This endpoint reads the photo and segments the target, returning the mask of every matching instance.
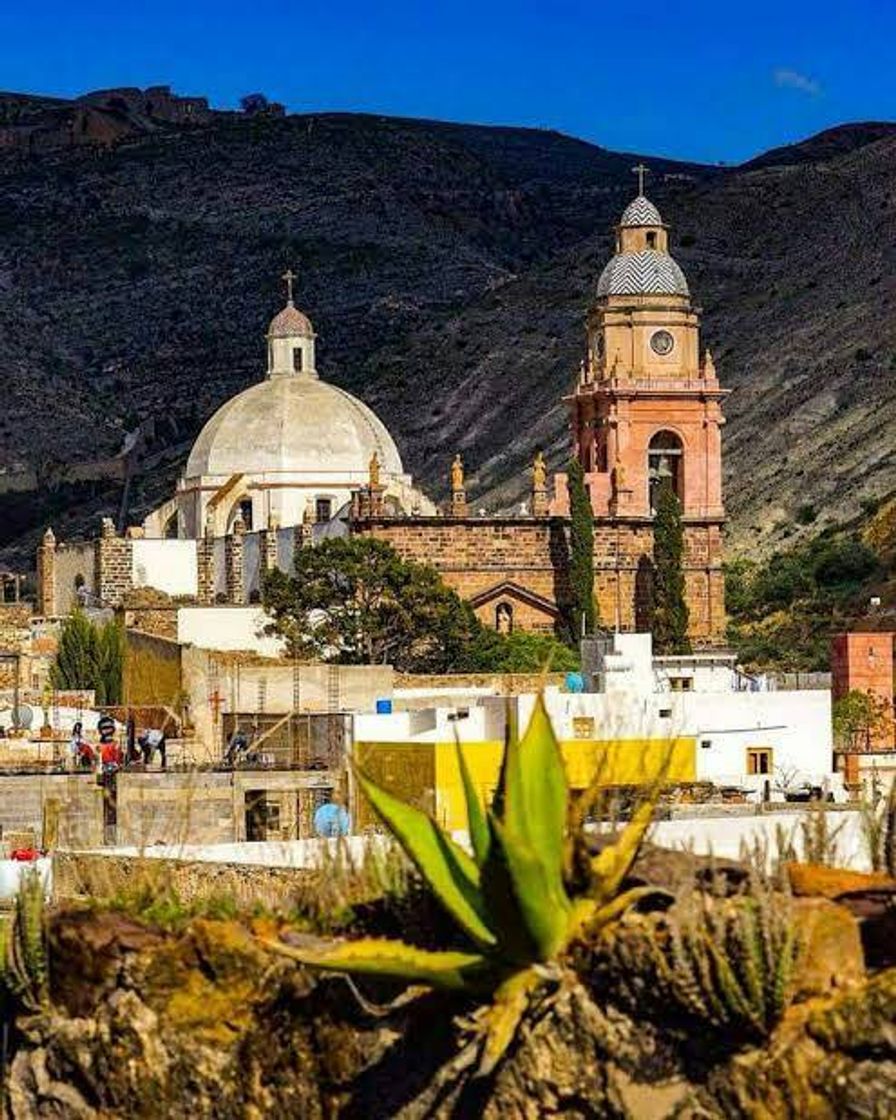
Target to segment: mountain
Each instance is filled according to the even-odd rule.
[[[263,329],[283,299],[279,275],[288,264],[299,268],[299,302],[316,324],[320,373],[370,402],[393,431],[409,469],[436,494],[443,493],[451,456],[463,452],[476,506],[507,507],[527,489],[523,468],[539,446],[556,466],[568,457],[563,395],[573,383],[582,347],[584,314],[612,245],[612,225],[633,192],[633,154],[616,153],[551,131],[476,126],[351,114],[287,116],[210,112],[203,101],[128,90],[4,113],[0,94],[0,343],[6,387],[0,431],[0,541],[9,556],[30,547],[48,517],[65,534],[95,527],[97,515],[119,509],[122,445],[138,436],[143,451],[128,489],[129,517],[135,521],[167,490],[203,422],[223,400],[263,375]],[[821,519],[853,516],[860,500],[896,490],[894,281],[896,128],[852,124],[734,169],[643,157],[653,170],[648,191],[673,229],[673,250],[705,311],[704,334],[729,389],[725,444],[732,545],[765,550],[793,526],[808,503]],[[73,138],[72,115],[88,110],[115,122],[85,141]],[[20,138],[40,118],[42,146]]]

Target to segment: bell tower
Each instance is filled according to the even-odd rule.
[[[723,586],[721,568],[721,529],[725,519],[721,487],[721,402],[726,393],[719,384],[711,353],[701,349],[699,309],[692,304],[687,279],[669,251],[669,231],[656,207],[643,193],[645,167],[638,165],[639,193],[624,211],[616,230],[616,251],[599,278],[595,301],[587,316],[587,351],[574,394],[569,397],[574,452],[583,466],[597,524],[612,526],[615,536],[613,577],[605,579],[601,597],[613,600],[600,610],[605,625],[616,620],[626,629],[639,624],[627,593],[620,591],[651,547],[655,489],[662,477],[669,477],[681,504],[688,556],[687,580],[693,638],[720,641],[724,626]],[[595,555],[598,570],[608,568],[608,556]]]

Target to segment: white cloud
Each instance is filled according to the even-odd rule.
[[[773,76],[775,85],[779,87],[794,89],[813,97],[821,96],[822,90],[821,83],[804,74],[792,69],[782,67],[775,70]]]

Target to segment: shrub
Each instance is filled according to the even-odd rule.
[[[833,541],[825,544],[816,557],[812,573],[816,582],[824,587],[858,583],[873,574],[878,565],[877,554],[867,545],[855,537],[843,540]]]
[[[813,504],[807,503],[799,507],[796,514],[796,521],[802,525],[807,525],[813,523],[818,517],[816,508]]]

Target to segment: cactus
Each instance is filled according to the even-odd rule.
[[[498,786],[491,807],[480,804],[460,744],[456,745],[465,798],[472,855],[456,844],[428,815],[398,799],[359,773],[360,787],[446,911],[471,943],[470,951],[428,951],[396,941],[369,939],[338,943],[318,951],[291,948],[272,941],[270,947],[315,969],[377,976],[405,982],[481,994],[491,999],[487,1010],[478,1017],[484,1037],[479,1072],[490,1073],[505,1052],[531,1002],[542,985],[562,975],[560,965],[573,942],[616,921],[628,907],[657,888],[641,887],[625,890],[624,884],[653,816],[655,795],[638,807],[617,840],[588,862],[584,893],[570,895],[565,872],[571,863],[572,833],[569,824],[568,788],[559,747],[541,696],[523,738],[511,734],[506,743]]]
[[[23,873],[19,886],[12,920],[3,927],[2,957],[4,964],[2,978],[4,987],[14,1003],[31,1013],[39,1012],[47,1004],[49,988],[49,973],[46,932],[44,886],[42,878],[36,868]]]
[[[604,964],[604,973],[628,1003],[643,1011],[646,1002],[667,1017],[674,1008],[685,1018],[724,1029],[729,1035],[760,1039],[768,1035],[792,1001],[802,946],[788,901],[753,874],[748,894],[730,900],[706,895],[689,897],[663,916],[658,926],[630,925],[618,932]]]

